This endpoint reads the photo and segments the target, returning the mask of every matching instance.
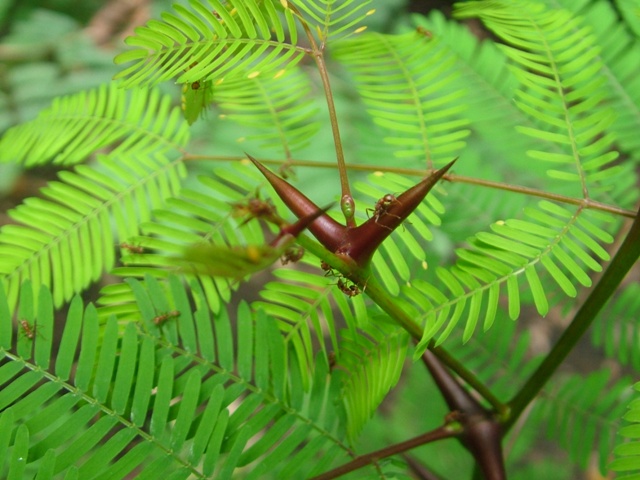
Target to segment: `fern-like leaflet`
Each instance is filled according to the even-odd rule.
[[[367,27],[359,25],[366,17],[375,13],[375,9],[364,10],[366,7],[371,4],[371,0],[350,0],[343,2],[337,2],[333,0],[291,0],[291,3],[297,7],[301,11],[306,22],[310,24],[319,35],[321,41],[333,40],[354,33],[359,33]]]
[[[584,198],[594,196],[604,181],[616,173],[617,168],[612,163],[618,156],[618,152],[612,150],[613,136],[606,132],[614,120],[613,110],[600,107],[595,114],[591,108],[606,98],[603,77],[597,74],[602,68],[595,42],[595,36],[582,27],[582,21],[565,10],[547,9],[541,4],[534,5],[528,2],[470,2],[458,7],[455,14],[460,18],[479,16],[486,26],[510,44],[501,48],[515,64],[512,70],[522,85],[516,92],[518,107],[538,124],[534,127],[518,126],[518,130],[546,144],[551,142],[556,148],[549,150],[531,150],[527,152],[531,158],[551,163],[554,167],[547,172],[553,178],[573,183]]]
[[[453,153],[458,151],[465,145],[463,140],[470,132],[464,128],[469,122],[459,114],[465,109],[464,105],[456,101],[464,92],[460,90],[443,94],[444,90],[455,75],[451,68],[455,59],[435,47],[434,43],[417,32],[400,36],[387,36],[379,34],[371,34],[339,42],[335,46],[335,55],[353,75],[368,112],[376,123],[393,133],[384,139],[396,147],[395,156],[399,158],[412,158],[423,159],[429,168],[453,158]]]
[[[36,289],[43,285],[52,288],[56,307],[84,289],[114,264],[114,249],[118,239],[128,239],[137,234],[138,223],[147,219],[152,208],[161,206],[166,198],[178,192],[184,167],[181,162],[173,162],[162,155],[149,156],[143,163],[140,156],[133,172],[125,167],[128,158],[122,155],[117,159],[104,156],[96,166],[78,166],[74,172],[60,172],[61,181],[52,182],[41,190],[44,198],[30,198],[8,214],[21,225],[4,225],[0,231],[0,273],[11,303],[15,304],[21,283],[28,278]],[[113,218],[115,231],[111,223]]]
[[[640,316],[640,284],[632,283],[619,293],[599,315],[594,323],[592,331],[592,339],[595,346],[602,348],[608,357],[615,358],[624,365],[630,365],[636,371],[640,371],[640,351],[637,347],[640,343],[640,326],[637,321]]]
[[[227,78],[272,74],[293,65],[302,59],[306,51],[297,45],[297,27],[290,9],[284,8],[284,23],[280,19],[278,10],[282,10],[280,3],[272,0],[231,0],[224,5],[216,0],[208,0],[204,2],[190,2],[191,9],[178,4],[174,6],[175,13],[164,13],[161,21],[153,20],[143,27],[136,29],[135,35],[127,38],[126,43],[136,48],[118,55],[115,60],[118,64],[130,62],[135,63],[117,74],[115,79],[123,79],[123,85],[127,88],[140,85],[151,85],[177,77],[178,83],[189,83],[205,81],[222,82]]]
[[[233,218],[233,204],[245,202],[253,195],[258,185],[258,172],[245,165],[237,164],[234,169],[217,169],[217,177],[201,177],[199,188],[181,190],[181,196],[167,200],[167,208],[154,212],[154,221],[144,223],[140,228],[146,236],[134,237],[134,242],[144,247],[146,252],[142,254],[125,255],[122,260],[124,265],[113,270],[118,276],[142,278],[146,274],[165,279],[170,271],[181,272],[189,278],[194,278],[194,273],[184,269],[183,254],[188,247],[205,242],[223,247],[257,245],[264,243],[264,236],[257,222],[248,222],[241,225],[238,219]],[[238,282],[233,279],[202,274],[195,274],[203,289],[212,311],[218,312],[223,304],[229,301],[232,290],[237,287]],[[122,314],[131,300],[127,285],[122,284],[106,288],[100,303]]]
[[[111,155],[116,156],[122,154],[142,157],[154,154],[161,155],[183,150],[190,137],[187,123],[181,121],[179,110],[172,107],[170,97],[154,89],[125,92],[112,83],[97,89],[55,99],[51,107],[40,113],[36,119],[12,128],[0,139],[0,161],[18,161],[30,166],[51,162],[62,165],[72,165],[82,162],[101,149],[112,148]]]
[[[284,370],[285,346],[273,320],[260,313],[254,314],[244,302],[236,310],[237,328],[232,330],[230,318],[225,309],[212,319],[202,290],[197,283],[187,290],[176,277],[170,277],[166,286],[150,278],[144,283],[130,281],[140,313],[139,320],[120,325],[113,315],[102,325],[92,304],[85,308],[78,297],[71,302],[58,350],[53,351],[53,336],[37,338],[34,354],[20,349],[10,334],[0,337],[0,351],[5,361],[0,377],[3,384],[20,374],[19,388],[5,389],[0,403],[2,432],[12,435],[0,435],[0,448],[11,453],[0,467],[0,474],[15,473],[16,455],[21,455],[23,476],[44,475],[54,467],[58,475],[73,471],[83,478],[121,478],[136,469],[197,478],[231,478],[235,471],[258,460],[249,478],[261,478],[266,474],[277,474],[279,478],[306,478],[318,473],[335,460],[346,459],[347,449],[337,435],[342,416],[332,400],[339,394],[335,382],[327,382],[328,365],[319,357],[315,376],[308,392],[301,390],[300,369]],[[24,288],[19,311],[41,325],[52,324],[54,306],[47,288],[39,289],[38,311],[33,311],[32,288]],[[151,323],[149,316],[155,308],[161,308],[157,294],[180,311],[173,334]],[[11,315],[0,315],[0,333],[11,332]],[[0,314],[8,311],[7,299],[0,287]],[[55,413],[56,423],[41,412]],[[189,304],[192,299],[196,305],[195,312]],[[25,388],[32,390],[25,398]]]
[[[600,469],[604,471],[611,452],[617,424],[624,411],[628,394],[629,378],[624,378],[615,382],[610,380],[611,373],[607,370],[601,370],[586,376],[579,374],[569,376],[543,392],[531,415],[532,424],[546,424],[547,437],[556,441],[568,451],[571,460],[585,469],[595,448]]]
[[[629,402],[627,412],[622,418],[629,423],[619,430],[619,435],[627,440],[623,443],[621,443],[614,449],[615,459],[607,465],[608,469],[620,475],[615,477],[624,480],[632,480],[637,479],[640,474],[640,454],[638,440],[640,436],[638,432],[638,423],[640,423],[640,403],[637,392],[640,391],[640,383],[634,384],[634,398]]]
[[[452,269],[437,269],[437,277],[447,289],[447,294],[428,282],[413,282],[411,287],[404,287],[403,292],[418,311],[426,311],[424,337],[417,351],[422,351],[428,341],[438,334],[438,342],[444,341],[453,330],[460,319],[466,316],[466,322],[463,340],[469,340],[479,321],[482,317],[485,330],[491,327],[495,318],[501,292],[507,294],[509,315],[513,320],[520,316],[520,277],[524,277],[539,313],[544,316],[549,308],[547,295],[539,273],[546,272],[567,295],[576,296],[575,280],[584,286],[592,285],[587,270],[600,271],[602,266],[592,256],[607,260],[609,256],[599,243],[614,240],[609,234],[589,220],[590,216],[597,223],[602,221],[601,215],[580,209],[573,212],[550,202],[540,202],[538,209],[530,208],[524,210],[530,220],[516,219],[498,222],[492,225],[493,232],[481,232],[469,241],[471,248],[456,250],[460,259]]]
[[[214,98],[221,111],[221,118],[233,120],[243,126],[258,130],[255,134],[243,135],[249,140],[257,140],[262,148],[276,148],[282,151],[287,159],[291,158],[291,153],[304,147],[318,130],[320,126],[314,119],[317,113],[311,93],[310,79],[299,69],[291,67],[286,71],[274,78],[253,77],[248,79],[240,78],[225,81],[215,89]]]
[[[395,385],[400,377],[406,355],[409,336],[405,331],[381,318],[377,318],[375,323],[362,330],[342,332],[339,358],[335,367],[336,373],[342,377],[342,395],[347,413],[348,436],[353,443],[363,427],[373,414],[387,394]]]

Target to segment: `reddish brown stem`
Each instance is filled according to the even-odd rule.
[[[363,467],[378,460],[386,458],[434,441],[457,436],[459,432],[447,426],[441,426],[441,427],[408,440],[358,457],[349,462],[334,469],[312,478],[312,480],[328,480],[333,479]]]
[[[501,425],[492,413],[486,410],[451,374],[432,352],[427,350],[421,358],[429,370],[451,411],[452,419],[459,422],[463,427],[463,432],[459,439],[474,457],[486,480],[502,480],[506,479],[501,441],[502,437]]]

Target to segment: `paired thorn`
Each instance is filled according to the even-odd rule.
[[[312,219],[305,225],[324,247],[332,253],[351,258],[359,268],[365,267],[379,246],[421,203],[433,187],[452,166],[455,160],[436,171],[397,197],[387,194],[378,201],[375,207],[373,216],[359,226],[355,226],[355,203],[350,195],[344,195],[339,203],[346,220],[345,226],[328,216],[325,211],[313,216],[320,210],[317,205],[296,188],[269,170],[251,155],[246,155],[264,176],[285,204],[300,219],[307,217]]]
[[[350,195],[343,196],[340,205],[346,220],[346,225],[342,225],[324,212],[314,217],[306,226],[319,242],[332,253],[348,257],[354,261],[357,266],[364,267],[368,264],[377,248],[418,206],[437,182],[455,164],[455,160],[396,197],[388,193],[378,201],[375,207],[373,216],[359,226],[354,226],[355,203]],[[311,216],[320,210],[308,197],[287,182],[270,171],[253,157],[247,154],[247,156],[261,172],[290,210],[300,219]]]

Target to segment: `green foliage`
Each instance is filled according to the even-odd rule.
[[[576,374],[557,382],[553,389],[545,392],[538,401],[529,421],[532,427],[542,421],[546,426],[546,435],[559,443],[569,454],[570,459],[582,468],[586,468],[595,449],[600,469],[604,470],[610,456],[617,425],[624,412],[629,382],[628,377],[615,382],[610,382],[610,373],[605,369],[586,376]]]
[[[38,312],[33,312],[33,299],[27,294],[20,303],[20,314],[39,328],[34,338],[3,336],[1,352],[5,359],[1,382],[13,381],[13,388],[4,389],[1,397],[3,433],[0,448],[7,453],[9,474],[6,478],[16,478],[17,467],[25,475],[58,475],[76,470],[81,478],[120,478],[135,469],[173,475],[177,478],[207,478],[215,474],[228,479],[233,470],[260,460],[250,478],[261,478],[264,473],[278,472],[279,478],[302,478],[321,468],[323,462],[308,461],[330,451],[332,457],[344,456],[347,448],[339,441],[339,417],[328,393],[338,385],[328,377],[328,365],[319,358],[313,382],[307,390],[301,389],[300,368],[283,369],[287,351],[275,325],[262,313],[253,313],[245,302],[238,307],[234,334],[226,309],[212,319],[201,289],[190,290],[199,308],[192,312],[183,285],[173,276],[163,298],[180,310],[177,316],[160,325],[153,322],[153,304],[162,301],[156,295],[159,284],[149,277],[147,283],[132,282],[141,322],[120,322],[113,316],[101,323],[93,305],[84,308],[79,297],[71,301],[59,346],[54,346],[51,331],[53,304],[47,288],[41,288]],[[2,316],[0,332],[11,332],[11,316]],[[3,312],[9,307],[3,294],[0,303]]]
[[[73,165],[84,161],[93,153],[107,147],[115,147],[110,155],[117,158],[121,155],[138,156],[161,155],[180,150],[188,143],[190,135],[187,126],[180,118],[179,111],[171,106],[171,98],[154,90],[139,90],[129,93],[120,89],[114,83],[90,91],[56,99],[51,108],[40,113],[37,119],[10,129],[3,137],[0,146],[3,161],[18,161],[30,166],[46,163]]]
[[[391,388],[398,382],[406,356],[408,337],[405,331],[394,325],[386,323],[385,319],[376,317],[376,325],[364,331],[345,332],[339,351],[340,355],[334,368],[344,375],[342,398],[344,398],[348,421],[348,435],[352,441],[356,439],[363,427],[378,407]]]
[[[384,139],[395,147],[394,155],[399,158],[413,158],[424,159],[429,167],[435,162],[440,166],[449,161],[465,146],[463,139],[471,132],[462,128],[468,124],[468,120],[460,115],[466,106],[455,101],[465,94],[460,90],[448,91],[448,86],[455,76],[454,58],[449,57],[437,48],[437,44],[418,32],[405,35],[390,36],[377,34],[364,35],[355,39],[336,44],[336,58],[347,66],[353,73],[355,85],[375,123],[381,126],[391,134]]]
[[[260,76],[246,79],[240,78],[226,81],[215,88],[213,99],[219,106],[222,118],[231,120],[245,126],[256,128],[259,132],[246,140],[257,140],[262,148],[280,149],[287,159],[291,157],[291,153],[304,147],[321,126],[315,119],[317,112],[311,92],[311,83],[309,77],[303,74],[300,69],[288,67],[287,71],[275,78],[265,79]]]
[[[217,0],[209,0],[205,2],[190,2],[190,9],[176,4],[172,13],[167,12],[162,15],[162,21],[151,20],[145,27],[138,28],[135,36],[129,37],[126,43],[135,48],[117,56],[115,60],[117,64],[134,61],[133,65],[119,73],[116,77],[125,79],[122,86],[151,85],[176,77],[179,83],[202,81],[220,82],[238,75],[251,78],[282,69],[290,62],[294,64],[302,58],[304,52],[297,44],[296,29],[293,25],[294,18],[290,9],[284,8],[285,23],[281,22],[278,16],[278,3],[271,1],[258,2],[254,0],[230,1],[223,5]]]
[[[626,480],[630,480],[639,478],[640,465],[639,446],[637,439],[639,437],[638,424],[640,403],[637,396],[629,403],[627,412],[623,418],[631,425],[625,425],[619,432],[620,436],[628,440],[627,442],[620,444],[615,448],[614,453],[618,457],[608,465],[609,469],[616,472],[623,472],[617,478]],[[640,385],[635,383],[634,390],[640,391]]]
[[[111,84],[61,97],[32,120],[9,129],[0,140],[0,159],[5,165],[61,168],[58,177],[6,213],[11,222],[0,228],[0,454],[2,478],[148,478],[162,474],[172,478],[310,478],[368,452],[440,424],[447,411],[424,372],[405,361],[408,351],[417,359],[426,348],[446,347],[456,374],[480,381],[507,408],[544,356],[531,326],[566,324],[574,303],[583,301],[596,273],[606,270],[614,239],[624,234],[621,220],[637,202],[640,108],[636,71],[639,52],[637,2],[617,2],[620,16],[607,0],[477,1],[456,5],[453,20],[441,15],[398,17],[399,33],[365,31],[376,6],[367,1],[291,0],[184,1],[138,29],[126,42],[132,48],[115,56],[121,69]],[[405,190],[433,169],[459,156],[456,166],[404,223],[387,238],[360,279],[361,296],[345,286],[347,272],[320,266],[332,258],[305,232],[298,238],[308,251],[298,264],[273,266],[284,250],[266,245],[293,216],[243,154],[244,149],[287,178],[320,206],[341,199],[335,165],[324,152],[344,153],[353,189],[358,224],[374,214],[378,200]],[[549,383],[523,426],[526,450],[543,428],[581,470],[595,450],[604,473],[627,396],[628,378],[611,378],[601,371],[587,375],[568,374]],[[621,363],[638,369],[637,284],[621,289],[593,328],[593,344]],[[446,478],[464,478],[472,467],[463,450],[438,445],[415,455]],[[409,470],[394,459],[377,461],[353,478],[398,478]],[[639,469],[635,443],[619,446],[611,470]],[[499,41],[477,39],[459,19],[477,18]],[[396,311],[413,321],[421,340],[412,352]],[[520,479],[532,474],[518,468],[527,454],[520,451],[507,458],[508,471]],[[78,297],[97,283],[101,289],[95,305]],[[408,416],[399,427],[384,416],[395,409]],[[211,266],[207,271],[185,264],[185,255]],[[183,86],[161,94],[159,84],[170,80]],[[252,200],[267,206],[268,213],[250,210]],[[622,430],[624,438],[636,438],[634,424]],[[626,420],[636,422],[633,403]],[[342,222],[338,207],[328,213]]]
[[[640,339],[640,329],[636,320],[640,315],[640,285],[632,283],[625,288],[607,307],[597,318],[592,333],[593,344],[603,349],[608,357],[616,358],[622,365],[630,365],[637,372],[640,368],[640,352],[636,347]]]

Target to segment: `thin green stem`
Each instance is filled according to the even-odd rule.
[[[500,182],[486,180],[454,174],[445,174],[442,179],[455,183],[462,183],[506,191],[549,200],[560,203],[578,206],[589,209],[601,211],[628,218],[635,218],[637,212],[589,199],[570,197],[527,187]],[[360,164],[356,165],[349,164],[346,168],[355,171],[397,173],[397,174],[424,177],[432,172],[421,169],[417,169]],[[238,157],[222,156],[184,155],[183,161],[211,160],[218,161],[237,161],[242,159]],[[288,163],[293,166],[299,166],[319,168],[335,168],[335,162],[324,162],[297,160],[292,160]],[[283,160],[265,160],[261,159],[261,164],[282,165]]]
[[[347,167],[344,157],[344,152],[340,135],[337,115],[328,72],[324,58],[324,42],[319,46],[308,25],[298,10],[292,5],[288,3],[288,7],[295,13],[304,29],[311,47],[311,53],[316,63],[320,76],[325,94],[336,154],[337,165],[340,178],[342,197],[343,199],[348,198],[352,199],[348,177]],[[345,215],[346,225],[352,227],[356,226],[354,217]]]
[[[510,415],[504,426],[506,432],[511,428],[528,405],[534,399],[572,350],[590,326],[598,313],[617,289],[619,285],[640,255],[640,213],[638,213],[629,231],[609,266],[578,311],[571,323],[547,356],[525,384],[509,403],[510,409]]]

